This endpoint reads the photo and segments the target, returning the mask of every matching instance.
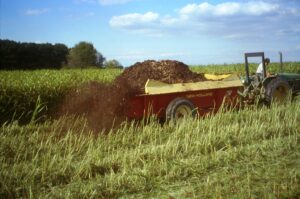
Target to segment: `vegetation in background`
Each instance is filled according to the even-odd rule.
[[[234,73],[240,75],[244,75],[245,73],[245,65],[243,64],[226,64],[222,65],[199,65],[191,66],[191,69],[196,72],[205,73],[223,74],[226,73]],[[267,71],[271,73],[272,74],[281,73],[279,72],[296,73],[300,73],[300,63],[298,62],[284,62],[283,65],[283,71],[281,71],[280,66],[280,64],[278,63],[271,62],[267,68]],[[249,66],[249,70],[251,74],[255,74],[257,69],[258,65],[257,63],[250,63]]]
[[[0,69],[7,69],[11,70],[16,69],[20,70],[27,69],[46,69],[44,68],[53,69],[57,69],[61,68],[63,64],[66,64],[67,60],[68,49],[66,45],[62,44],[55,44],[55,45],[48,43],[41,44],[33,43],[23,43],[7,40],[0,40]]]
[[[30,121],[36,106],[37,102],[45,107],[38,116],[42,117],[48,116],[51,112],[69,90],[77,87],[89,81],[112,82],[117,75],[121,74],[122,70],[118,69],[109,70],[87,69],[71,69],[67,70],[48,70],[26,71],[0,71],[0,123],[7,121],[18,120],[22,122]],[[204,73],[234,73],[244,76],[244,64],[233,64],[229,66],[225,65],[194,66],[190,68],[195,72]],[[296,72],[300,73],[300,63],[284,63],[284,72]],[[269,69],[271,72],[276,73],[280,71],[279,64],[272,63]],[[251,64],[252,72],[257,66],[257,64]]]
[[[116,60],[115,59],[111,60],[105,61],[103,67],[109,69],[121,69],[124,67]]]
[[[105,60],[104,56],[94,48],[93,44],[84,41],[80,42],[70,49],[66,45],[62,44],[36,43],[17,42],[9,40],[0,40],[0,70],[6,69],[7,70],[16,70],[49,69],[59,69],[68,66],[73,68],[80,67],[78,68],[89,67],[102,67]]]
[[[68,56],[68,66],[71,67],[78,67],[82,68],[86,67],[95,66],[102,67],[105,59],[94,47],[92,43],[84,42],[80,42],[74,46],[70,51],[70,52]]]

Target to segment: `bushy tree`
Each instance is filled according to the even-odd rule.
[[[104,63],[104,67],[107,68],[117,68],[122,69],[123,67],[117,60],[113,59],[111,60],[105,61]]]
[[[71,67],[80,67],[101,66],[104,60],[104,57],[99,53],[97,51],[94,47],[92,43],[90,43],[82,41],[74,46],[70,51],[68,58],[68,65]]]

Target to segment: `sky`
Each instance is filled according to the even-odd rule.
[[[263,51],[274,63],[279,61],[278,51],[282,51],[284,61],[300,61],[300,0],[211,0],[204,1],[200,0],[0,0],[0,38],[23,42],[50,43],[64,43],[70,48],[82,41],[92,42],[94,46],[107,60],[116,59],[125,66],[129,66],[138,61],[143,61],[149,59],[161,60],[166,59],[178,60],[190,65],[207,64],[240,63],[244,62],[244,52]]]

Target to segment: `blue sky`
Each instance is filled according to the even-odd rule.
[[[97,50],[103,54],[107,59],[118,59],[123,65],[128,66],[138,61],[149,59],[174,59],[190,64],[210,64],[243,62],[243,53],[253,51],[265,51],[267,56],[273,61],[278,61],[278,51],[283,51],[284,61],[300,61],[300,0],[262,0],[258,1],[224,0],[209,0],[205,1],[195,0],[56,0],[0,0],[0,38],[24,42],[51,43],[63,43],[70,47],[81,41],[87,41],[93,43]]]

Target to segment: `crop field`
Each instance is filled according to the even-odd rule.
[[[248,107],[242,110],[221,111],[216,115],[198,119],[183,119],[175,124],[160,124],[153,118],[146,118],[148,122],[126,122],[119,128],[111,130],[107,135],[89,130],[86,117],[63,116],[59,118],[51,118],[50,116],[67,92],[87,82],[94,81],[110,84],[122,71],[116,70],[85,69],[85,70],[0,71],[0,120],[1,124],[0,139],[0,198],[170,198],[300,198],[300,101],[299,97],[287,105],[267,107]],[[195,66],[192,70],[201,73],[236,73],[243,76],[244,64],[229,65]],[[300,63],[286,63],[284,68],[286,72],[300,73]],[[279,64],[271,64],[270,71],[274,73],[279,72]],[[252,64],[251,67],[254,72],[256,65]]]
[[[34,115],[37,120],[35,112],[36,108],[43,108],[38,110],[39,114],[38,119],[43,119],[43,116],[49,116],[57,104],[61,101],[63,97],[70,89],[75,88],[87,82],[92,81],[104,82],[110,84],[117,75],[121,74],[122,70],[115,69],[105,70],[94,69],[82,70],[78,69],[70,70],[47,70],[25,71],[0,71],[0,113],[1,115],[0,122],[17,120],[21,123],[30,121]],[[197,66],[190,67],[192,71],[200,73],[210,73],[214,74],[225,73],[235,73],[239,75],[244,75],[244,64],[233,64],[231,65],[219,65]],[[284,63],[284,72],[291,72],[300,73],[300,63],[296,62]],[[275,73],[279,72],[279,64],[273,63],[268,69],[270,72]],[[254,73],[257,64],[250,64],[250,71]]]
[[[121,73],[121,70],[105,70],[93,69],[83,70],[77,69],[79,70],[63,70],[59,71],[55,70],[19,71],[0,71],[0,113],[2,116],[0,121],[12,121],[12,120],[27,121],[32,118],[35,108],[39,105],[44,107],[41,111],[43,116],[44,114],[49,115],[49,113],[61,100],[66,93],[68,91],[90,81],[95,81],[109,83],[119,74]]]

